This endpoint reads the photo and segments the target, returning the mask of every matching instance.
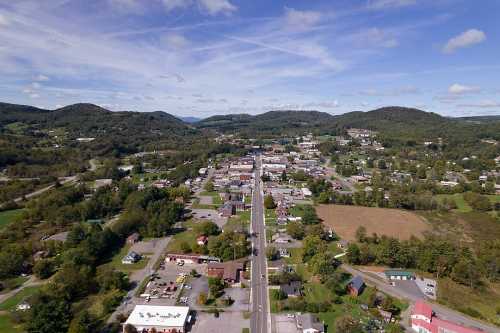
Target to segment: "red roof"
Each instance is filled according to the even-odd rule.
[[[458,333],[483,333],[483,331],[476,329],[465,327],[455,323],[435,317],[432,321],[432,324],[437,326],[438,327],[438,331],[442,331],[442,329]]]
[[[430,319],[432,318],[432,312],[433,314],[432,308],[430,305],[421,300],[418,300],[415,304],[414,311],[413,309],[413,314],[423,315],[424,316]]]

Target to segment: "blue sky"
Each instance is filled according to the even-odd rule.
[[[163,111],[182,116],[206,117],[214,114],[247,113],[255,114],[278,109],[318,110],[336,114],[357,110],[370,110],[381,106],[396,105],[415,107],[449,116],[500,114],[500,22],[500,2],[496,0],[298,0],[292,1],[264,0],[0,0],[0,101],[27,104],[51,109],[78,102],[92,102],[112,110]]]

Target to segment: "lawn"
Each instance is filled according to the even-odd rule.
[[[6,300],[0,304],[0,311],[10,311],[14,310],[17,305],[27,298],[28,298],[33,295],[38,291],[40,290],[40,289],[39,285],[35,287],[27,287],[22,290]]]
[[[149,259],[148,257],[143,255],[143,258],[139,262],[132,264],[122,264],[121,260],[130,252],[131,245],[127,244],[120,250],[120,252],[113,256],[111,262],[105,265],[109,265],[115,269],[123,272],[128,273],[135,270],[141,269],[145,267]]]
[[[223,226],[224,231],[245,230],[247,230],[250,222],[250,210],[245,210],[247,211],[243,211],[237,212],[237,214],[236,215],[229,218],[227,223]]]
[[[472,210],[472,209],[464,199],[463,194],[459,193],[455,194],[441,194],[436,196],[438,200],[438,201],[442,201],[445,198],[454,200],[457,207],[456,211],[464,213],[473,211]]]
[[[8,279],[2,281],[4,288],[0,293],[1,294],[6,293],[19,287],[25,283],[29,278],[30,277],[28,277],[19,276],[14,278]]]
[[[208,192],[209,191],[204,191],[200,193],[200,196],[208,196],[212,197],[212,203],[218,205],[224,204],[218,192],[214,191]]]
[[[0,314],[0,333],[20,333],[25,331],[20,327],[21,326],[15,324],[11,319],[9,314]]]
[[[24,211],[24,209],[18,209],[14,210],[9,210],[1,212],[0,213],[0,229],[4,228],[5,227],[10,223],[14,221],[21,216]]]
[[[183,243],[188,243],[191,247],[196,244],[196,236],[195,232],[189,229],[193,227],[195,223],[192,219],[183,223],[183,225],[186,230],[176,234],[173,236],[167,247],[167,252],[176,253],[183,253],[182,246]]]

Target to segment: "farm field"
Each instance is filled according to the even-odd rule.
[[[412,235],[418,237],[422,237],[425,232],[431,230],[431,226],[422,218],[411,212],[393,209],[353,206],[339,205],[320,205],[316,209],[318,215],[324,224],[333,228],[334,232],[338,234],[341,238],[349,240],[355,240],[355,232],[361,226],[365,227],[368,235],[376,232],[379,236],[384,235],[394,237],[403,240],[409,239]]]

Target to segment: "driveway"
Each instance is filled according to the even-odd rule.
[[[218,319],[212,314],[201,312],[197,312],[196,320],[190,332],[197,333],[241,333],[243,328],[250,328],[250,320],[243,318],[242,313],[236,312],[221,312]]]
[[[215,223],[221,228],[226,224],[228,219],[224,217],[221,217],[216,210],[210,209],[192,209],[192,214],[193,218],[213,221]]]

